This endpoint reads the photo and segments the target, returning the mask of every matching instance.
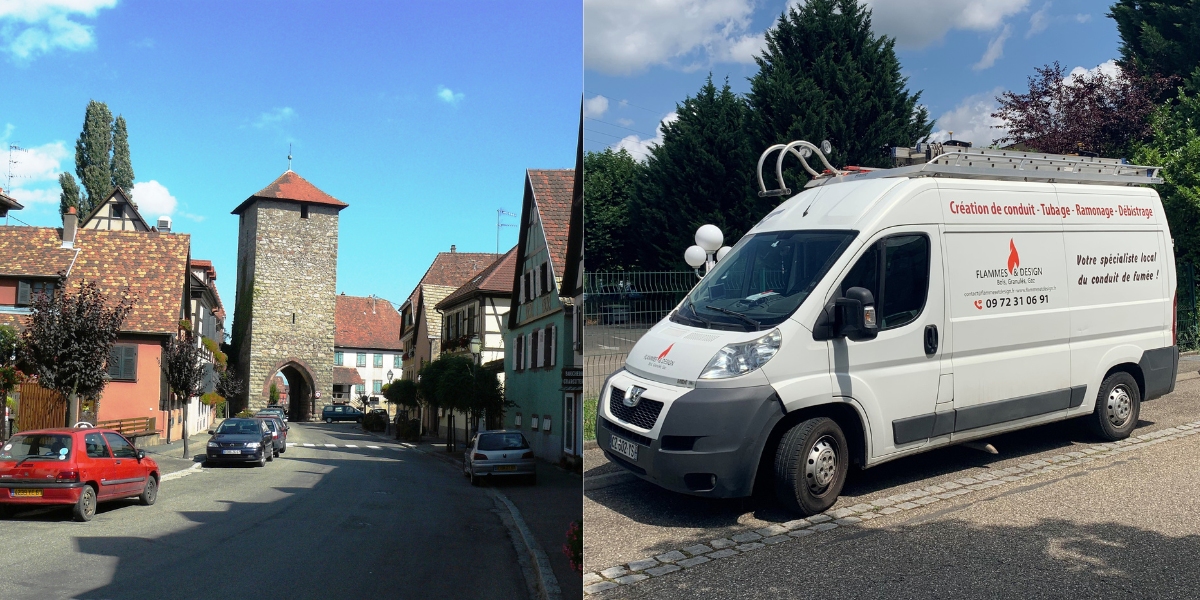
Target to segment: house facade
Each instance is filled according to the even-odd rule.
[[[390,302],[381,298],[348,296],[343,293],[337,296],[335,313],[334,382],[333,397],[335,402],[357,401],[360,396],[368,396],[371,408],[389,409],[382,396],[382,387],[402,375],[402,347],[400,339],[400,315]],[[353,370],[353,376],[343,371]]]
[[[573,328],[574,313],[570,298],[560,295],[567,253],[574,178],[574,169],[548,170],[530,170],[526,174],[519,240],[510,290],[513,308],[509,311],[504,334],[506,350],[505,373],[505,397],[515,405],[505,416],[505,428],[523,429],[537,457],[553,462],[570,460],[581,453],[576,424],[563,422],[568,416],[577,421],[579,415],[578,394],[564,387],[564,367],[575,367]]]
[[[82,281],[95,282],[102,293],[113,300],[128,292],[134,301],[110,355],[107,368],[109,381],[95,406],[91,419],[102,421],[139,417],[153,418],[159,438],[176,440],[183,434],[182,405],[170,402],[160,362],[166,342],[179,333],[180,321],[192,319],[188,275],[189,235],[153,231],[80,229],[73,207],[64,217],[64,228],[0,226],[0,309],[0,323],[22,328],[31,313],[31,304],[37,295],[64,289],[74,291]],[[188,411],[195,416],[206,410],[194,397]]]

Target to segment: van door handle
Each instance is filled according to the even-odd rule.
[[[938,331],[936,325],[931,324],[926,326],[924,333],[924,343],[925,353],[930,356],[937,353],[938,347]]]

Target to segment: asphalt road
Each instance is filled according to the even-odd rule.
[[[297,445],[263,468],[240,465],[208,468],[162,484],[157,504],[144,508],[132,500],[102,504],[94,521],[74,523],[67,509],[42,509],[24,512],[0,525],[0,597],[8,600],[62,598],[405,598],[525,598],[531,595],[508,532],[491,497],[433,458],[366,435],[347,424],[292,424],[289,442],[316,444],[311,448]]]
[[[1200,561],[1200,522],[1191,517],[1171,520],[1178,505],[1189,515],[1197,510],[1196,442],[1167,444],[1133,459],[1098,465],[1097,474],[1067,478],[1069,487],[1044,486],[1027,493],[1004,488],[1002,503],[980,504],[978,499],[945,501],[934,508],[944,510],[953,502],[979,504],[971,511],[953,511],[950,516],[914,525],[905,521],[930,508],[882,517],[861,526],[884,533],[867,535],[863,529],[831,532],[816,545],[782,544],[608,591],[601,594],[634,597],[734,597],[751,591],[769,597],[800,597],[819,591],[820,597],[925,597],[940,589],[953,597],[995,596],[984,590],[1007,589],[1006,573],[1030,575],[1104,561],[1125,573],[1150,572],[1160,579],[1155,589],[1169,596],[1174,587],[1164,563],[1190,569]],[[795,519],[766,494],[743,500],[716,501],[672,493],[639,480],[585,491],[585,574]],[[1077,422],[1064,422],[988,439],[1000,451],[996,456],[962,446],[941,449],[852,474],[835,509],[847,508],[869,500],[1065,454],[1098,443]],[[1137,436],[1200,419],[1200,382],[1193,365],[1172,395],[1143,404]],[[1036,531],[1046,539],[1097,540],[1094,545],[1157,546],[1150,555],[1118,552],[1085,556],[1075,565],[1045,563],[1046,549],[1028,537]],[[595,448],[586,454],[586,478],[618,471]],[[1081,593],[1089,597],[1101,594],[1079,579]],[[1096,566],[1088,577],[1103,579],[1108,572]],[[854,544],[828,546],[846,535]],[[1137,521],[1157,517],[1157,529]],[[1044,590],[1036,597],[1061,597],[1057,592]],[[1176,581],[1194,585],[1197,580],[1175,575]],[[1000,518],[1002,514],[1021,515],[1025,520]],[[976,587],[958,585],[960,580],[976,582]],[[843,561],[842,552],[856,559]],[[1114,537],[1099,536],[1108,529]]]

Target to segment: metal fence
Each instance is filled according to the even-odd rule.
[[[650,327],[669,314],[698,281],[694,271],[666,272],[590,272],[585,275],[584,290],[584,398],[597,398],[606,377],[621,367],[628,353],[636,342]]]
[[[1198,319],[1197,292],[1195,273],[1195,266],[1191,263],[1179,263],[1177,267],[1176,316],[1176,333],[1177,345],[1181,351],[1190,351],[1200,349],[1200,319]]]

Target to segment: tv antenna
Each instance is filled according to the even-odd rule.
[[[289,152],[287,157],[288,161],[288,171],[292,170],[291,166],[292,160],[292,145],[293,144],[289,143]]]
[[[501,227],[516,227],[516,224],[501,223],[501,217],[504,216],[519,217],[514,213],[501,209],[497,209],[497,227],[496,250],[496,255],[499,256],[500,240]]]
[[[13,167],[21,162],[15,158],[13,154],[14,151],[21,152],[27,152],[28,150],[15,143],[10,143],[8,146],[8,166],[6,176],[6,180],[5,191],[11,193],[12,186],[11,182],[14,177],[26,177],[28,176],[14,175],[13,172]]]

